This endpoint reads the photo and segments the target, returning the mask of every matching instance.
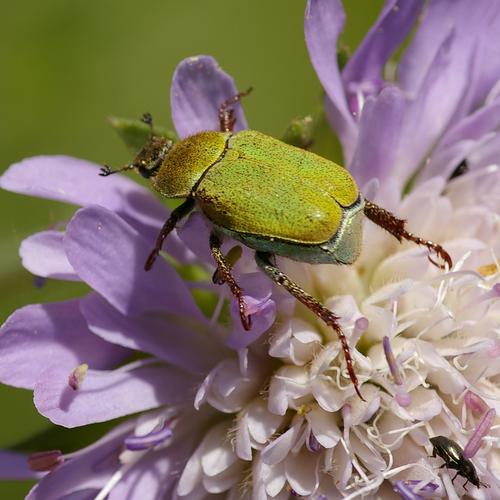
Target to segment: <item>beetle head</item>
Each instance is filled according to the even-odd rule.
[[[169,140],[161,136],[151,135],[150,139],[139,152],[132,163],[132,165],[143,177],[148,178],[156,174],[173,143]]]

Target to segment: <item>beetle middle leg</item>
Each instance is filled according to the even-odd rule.
[[[294,282],[275,265],[271,263],[270,259],[272,254],[261,252],[256,252],[256,261],[259,267],[276,283],[285,288],[288,292],[309,309],[325,323],[334,330],[341,344],[343,350],[349,376],[359,397],[365,401],[359,390],[359,383],[354,368],[349,346],[347,339],[338,322],[339,318],[316,299],[310,295]]]
[[[151,252],[146,261],[144,268],[148,272],[152,267],[161,250],[164,241],[169,234],[175,227],[178,222],[184,217],[189,214],[194,207],[194,198],[187,198],[183,203],[173,210],[170,216],[163,226],[157,238],[154,249]]]
[[[220,132],[232,132],[235,124],[236,120],[234,116],[234,110],[231,106],[236,103],[240,101],[242,97],[249,95],[252,90],[252,87],[250,87],[245,91],[237,94],[227,99],[221,104],[219,108],[218,113],[220,128]]]
[[[221,250],[221,240],[215,232],[212,232],[210,236],[210,248],[215,261],[216,261],[218,274],[220,277],[220,282],[227,284],[231,291],[231,292],[238,302],[240,316],[243,327],[247,331],[251,329],[251,316],[246,313],[246,306],[243,297],[243,291],[239,285],[236,282],[231,272],[231,268]]]

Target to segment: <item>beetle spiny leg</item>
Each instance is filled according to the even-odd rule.
[[[238,302],[240,318],[243,326],[246,331],[250,330],[252,324],[251,319],[251,315],[247,314],[246,306],[243,297],[243,291],[237,283],[232,275],[230,266],[228,264],[220,248],[222,242],[216,233],[212,232],[210,236],[210,248],[218,269],[214,275],[220,276],[220,281],[227,284],[231,292]]]
[[[189,214],[194,207],[194,198],[187,198],[183,203],[173,210],[170,216],[163,226],[157,238],[154,248],[149,255],[144,266],[145,271],[149,271],[152,267],[161,250],[164,241],[168,235],[175,227],[178,222],[184,217]]]
[[[441,269],[451,269],[453,264],[450,256],[446,250],[440,245],[429,240],[426,240],[406,230],[405,227],[406,221],[398,218],[388,211],[365,199],[364,213],[370,220],[384,229],[394,236],[400,243],[404,239],[426,247],[431,251],[435,253],[444,261],[446,265],[439,264],[429,256],[428,259],[432,264]]]
[[[242,248],[238,245],[233,246],[226,255],[225,260],[228,268],[231,270],[242,255]],[[220,270],[218,266],[213,274],[212,279],[213,284],[223,285],[225,283],[225,279]]]
[[[220,127],[220,131],[225,132],[232,132],[236,121],[234,117],[234,109],[230,108],[231,105],[235,104],[240,101],[242,97],[249,95],[254,88],[250,87],[245,91],[232,96],[224,101],[219,107],[218,114]]]
[[[359,383],[355,372],[348,342],[343,331],[338,323],[339,318],[316,299],[303,290],[300,286],[295,283],[275,265],[270,262],[270,254],[262,252],[256,252],[256,261],[259,267],[276,283],[285,288],[288,292],[320,318],[326,324],[334,330],[341,344],[345,359],[350,379],[354,386],[356,392],[362,401],[366,401],[361,394],[359,387]]]

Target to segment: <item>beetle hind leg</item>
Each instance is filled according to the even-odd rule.
[[[438,244],[415,235],[405,229],[406,221],[398,218],[388,211],[365,199],[364,213],[370,220],[384,229],[394,236],[400,242],[404,239],[415,243],[419,245],[427,247],[429,251],[432,251],[441,258],[450,270],[452,266],[452,260],[449,254],[442,246]],[[428,259],[432,264],[441,269],[445,269],[445,266],[436,262],[429,256]]]
[[[241,321],[244,328],[247,331],[251,329],[251,316],[247,312],[246,306],[243,297],[243,291],[234,278],[231,272],[231,268],[221,250],[221,240],[215,232],[212,232],[210,236],[210,248],[215,261],[217,265],[217,270],[214,274],[214,282],[221,284],[226,283],[234,297],[237,299]]]
[[[242,97],[249,95],[252,90],[252,87],[250,87],[245,91],[237,94],[225,100],[219,107],[218,113],[220,128],[220,132],[232,132],[234,128],[236,122],[236,118],[234,116],[234,110],[231,106],[239,102]]]
[[[270,259],[272,254],[261,252],[256,252],[256,261],[259,267],[276,283],[284,288],[300,302],[308,308],[326,324],[334,330],[341,344],[343,350],[350,379],[353,384],[357,394],[364,402],[365,400],[361,394],[359,387],[359,383],[355,372],[349,346],[347,339],[338,322],[339,318],[316,299],[310,295],[294,282],[275,265],[271,263]]]

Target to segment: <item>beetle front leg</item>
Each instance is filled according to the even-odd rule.
[[[270,260],[272,254],[261,252],[256,252],[256,261],[259,267],[276,283],[284,288],[293,296],[335,331],[340,342],[343,350],[349,376],[359,397],[365,401],[359,390],[359,383],[354,368],[349,346],[347,339],[338,322],[339,318],[316,299],[303,290],[300,286],[295,283],[275,265],[272,264]]]
[[[158,236],[154,248],[148,257],[145,264],[144,269],[148,272],[152,267],[161,250],[164,241],[168,235],[175,227],[178,222],[184,217],[189,214],[194,207],[194,198],[187,198],[183,203],[173,210],[169,218],[165,223]]]
[[[220,132],[232,132],[235,124],[236,120],[234,116],[234,110],[231,105],[235,104],[241,100],[241,98],[247,96],[252,91],[252,87],[250,87],[245,91],[237,94],[227,99],[221,104],[219,108],[218,113],[220,128]]]
[[[251,316],[246,313],[246,306],[243,297],[243,291],[239,285],[236,282],[231,272],[231,269],[224,256],[221,250],[221,241],[218,235],[213,231],[210,236],[210,248],[215,261],[216,261],[218,274],[220,277],[220,281],[227,284],[231,291],[231,292],[238,302],[240,316],[243,327],[247,331],[251,329]]]

